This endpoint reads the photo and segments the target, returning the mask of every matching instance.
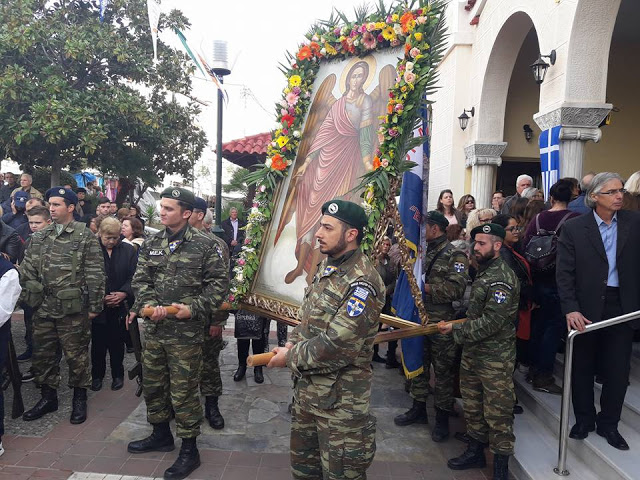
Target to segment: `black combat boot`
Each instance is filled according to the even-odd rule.
[[[438,408],[436,408],[436,423],[432,433],[431,437],[433,441],[439,443],[445,441],[449,436],[449,412]]]
[[[41,392],[42,397],[34,407],[23,414],[23,420],[28,421],[32,421],[38,419],[47,414],[58,410],[58,405],[57,390],[46,385],[42,385]]]
[[[394,418],[394,423],[399,426],[403,426],[410,425],[415,423],[424,424],[428,424],[428,419],[426,409],[426,402],[418,401],[414,399],[413,401],[413,405],[410,410]]]
[[[153,424],[153,431],[150,436],[138,441],[129,442],[127,449],[129,453],[144,453],[154,451],[169,452],[175,449],[173,437],[169,427],[169,422],[163,422],[165,423]]]
[[[494,454],[494,461],[493,463],[494,467],[493,480],[508,480],[509,475],[508,468],[509,455]]]
[[[209,422],[210,426],[214,429],[224,429],[224,420],[219,410],[218,403],[218,396],[206,396],[205,401],[205,417]]]
[[[379,353],[379,345],[377,344],[375,345],[374,346],[374,353],[372,359],[372,361],[380,363],[385,363],[385,359],[380,356]]]
[[[74,393],[72,401],[72,411],[70,419],[70,424],[80,424],[86,421],[87,417],[87,389],[84,388],[74,387]]]
[[[390,341],[386,357],[386,363],[385,368],[390,369],[397,368],[402,365],[397,361],[396,356],[396,351],[397,345],[392,345]]]
[[[447,464],[450,469],[457,470],[464,470],[474,468],[484,468],[486,465],[486,461],[483,444],[470,437],[469,443],[464,453],[458,457],[448,460]]]
[[[200,458],[196,443],[196,438],[183,438],[181,448],[177,458],[173,465],[164,472],[164,479],[176,479],[180,480],[185,478],[200,466]]]
[[[264,381],[263,371],[263,367],[261,366],[256,366],[258,367],[254,367],[254,381],[259,384],[262,384]]]

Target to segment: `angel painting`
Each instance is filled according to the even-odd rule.
[[[378,145],[377,131],[381,116],[385,116],[388,92],[396,78],[396,68],[392,65],[385,65],[379,72],[377,86],[368,94],[366,90],[376,75],[376,61],[373,56],[351,59],[343,71],[340,80],[341,96],[336,99],[333,94],[337,79],[336,74],[330,74],[322,82],[311,106],[304,130],[286,200],[274,239],[275,246],[285,226],[295,217],[296,239],[295,254],[297,265],[284,276],[285,283],[290,284],[306,272],[306,280],[309,285],[322,256],[313,237],[319,226],[322,205],[335,197],[356,201],[359,193],[354,190],[363,174],[372,169],[374,155]]]

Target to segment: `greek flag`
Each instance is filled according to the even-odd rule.
[[[539,140],[541,164],[542,181],[545,200],[549,200],[549,191],[551,186],[559,180],[560,172],[560,163],[559,140],[561,126],[555,126],[550,129],[542,131]]]
[[[104,13],[107,6],[109,2],[109,0],[100,0],[99,7],[99,14],[100,22],[103,22],[104,20]]]
[[[423,287],[422,274],[421,247],[424,243],[421,233],[422,202],[423,196],[423,155],[427,141],[425,144],[415,148],[407,154],[407,159],[417,164],[411,170],[404,173],[400,195],[399,211],[402,221],[407,245],[416,259],[413,270],[414,275],[421,291]],[[411,292],[406,272],[402,270],[398,278],[392,301],[392,311],[399,317],[421,325],[421,320]],[[405,339],[401,340],[403,368],[407,378],[412,378],[423,372],[423,336]],[[414,130],[414,136],[425,136],[425,130],[424,126]]]

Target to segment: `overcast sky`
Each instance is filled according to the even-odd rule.
[[[163,11],[173,8],[180,9],[190,20],[192,25],[190,31],[186,32],[190,42],[210,51],[212,40],[225,40],[229,43],[230,63],[235,62],[232,73],[224,79],[230,100],[224,111],[223,142],[271,130],[275,124],[274,103],[279,100],[281,92],[286,85],[284,77],[278,68],[279,62],[285,62],[285,54],[287,50],[293,53],[313,23],[319,19],[328,19],[334,6],[354,19],[353,8],[362,4],[363,0],[288,0],[226,0],[213,2],[201,0],[162,0]],[[203,160],[208,163],[214,159],[213,149],[216,142],[216,91],[212,83],[194,78],[193,83],[195,96],[210,103],[210,107],[204,107],[199,122],[207,133],[210,147],[203,155]],[[170,33],[163,36],[164,40],[178,46],[169,36],[176,36]],[[160,49],[159,56],[164,53]]]

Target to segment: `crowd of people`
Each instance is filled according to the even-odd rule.
[[[118,205],[101,195],[87,196],[87,190],[54,186],[43,195],[32,187],[30,176],[5,174],[0,194],[10,210],[0,221],[0,279],[3,293],[0,307],[0,364],[4,361],[11,314],[16,304],[24,309],[26,350],[18,358],[33,364],[22,380],[34,380],[41,390],[41,399],[22,416],[30,422],[58,409],[60,361],[63,353],[69,366],[69,386],[74,390],[70,423],[87,421],[87,389],[101,390],[110,357],[111,390],[124,386],[124,353],[132,348],[127,330],[145,312],[145,342],[143,390],[152,434],[127,446],[130,453],[174,450],[174,439],[168,424],[173,416],[182,445],[177,461],[165,472],[165,478],[183,478],[200,465],[196,442],[203,413],[198,391],[205,397],[204,416],[215,430],[225,426],[217,401],[222,392],[218,357],[224,345],[221,332],[229,314],[220,308],[225,299],[234,258],[244,241],[244,225],[235,208],[223,223],[224,240],[209,233],[213,218],[205,200],[182,188],[168,188],[161,193],[160,219],[165,228],[147,237],[138,206]],[[507,479],[509,457],[514,453],[513,414],[521,413],[513,386],[513,371],[521,369],[536,391],[559,395],[563,388],[554,381],[553,366],[567,330],[640,309],[640,212],[640,171],[625,181],[615,173],[586,174],[581,180],[563,178],[551,186],[547,201],[528,175],[518,176],[514,196],[495,191],[489,208],[477,209],[473,195],[463,195],[456,207],[452,190],[442,190],[434,210],[425,215],[424,302],[431,321],[438,322],[439,334],[423,338],[423,367],[407,386],[413,406],[394,420],[398,426],[427,422],[427,397],[433,392],[436,416],[430,438],[437,443],[449,439],[449,418],[455,414],[454,396],[462,395],[467,431],[458,437],[468,443],[465,453],[448,461],[450,469],[484,468],[487,444],[494,455],[494,479]],[[384,359],[372,339],[385,326],[379,323],[379,312],[392,313],[391,305],[400,265],[398,247],[386,236],[372,262],[358,250],[367,220],[360,205],[334,199],[323,205],[320,226],[314,237],[326,256],[306,293],[300,312],[301,323],[287,340],[286,328],[278,328],[278,343],[268,367],[290,367],[295,378],[292,408],[292,470],[295,478],[326,475],[358,477],[371,463],[375,449],[375,418],[368,413],[373,360],[398,368],[397,343],[390,343]],[[617,429],[628,380],[633,326],[624,324],[578,338],[572,387],[576,421],[570,437],[583,440],[594,429],[618,450],[629,448]],[[268,350],[269,318],[240,310],[235,314],[239,361],[234,381],[245,378],[250,344],[255,354]],[[593,399],[593,378],[603,383],[600,413],[596,415]],[[357,462],[334,472],[344,455],[355,455]],[[253,369],[255,383],[264,382],[261,365]],[[343,446],[339,453],[330,448],[336,441]],[[450,323],[455,318],[467,318],[465,323]],[[429,385],[433,366],[434,388]]]

